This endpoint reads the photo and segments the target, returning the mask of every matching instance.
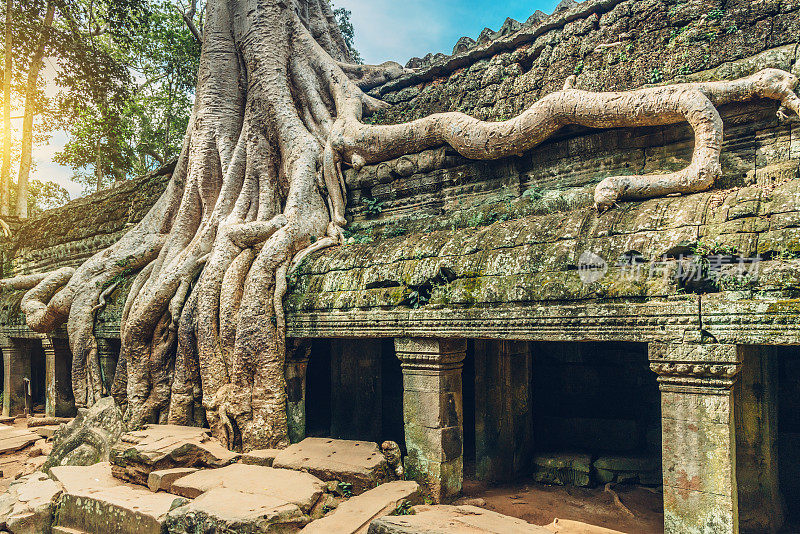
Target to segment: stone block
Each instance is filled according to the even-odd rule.
[[[539,454],[534,459],[534,479],[540,483],[586,487],[592,485],[592,459],[590,455],[578,453],[573,454],[567,453]]]
[[[272,467],[275,458],[281,450],[277,449],[260,449],[244,453],[242,455],[240,459],[241,463],[251,465],[256,465],[268,467]]]
[[[317,504],[326,488],[323,482],[311,474],[290,470],[250,465],[235,464],[217,469],[200,470],[177,480],[171,485],[171,492],[187,498],[195,498],[215,488],[221,488],[272,497],[297,505],[305,513],[310,513]]]
[[[662,475],[661,464],[657,458],[652,456],[602,456],[593,463],[599,484],[604,484],[612,482],[623,483],[637,483],[645,485],[661,485],[663,481]]]
[[[35,473],[23,477],[11,483],[7,492],[0,495],[0,523],[10,532],[22,534],[43,534],[48,532],[52,523],[55,504],[62,491],[62,485],[50,479],[44,473]]]
[[[470,506],[440,506],[423,506],[415,507],[415,515],[407,515],[383,517],[372,522],[367,534],[553,534],[550,530],[526,522],[520,519],[510,517],[494,512]]]
[[[193,473],[197,471],[197,468],[175,468],[171,469],[150,472],[148,478],[148,487],[152,492],[165,491],[169,492],[172,485],[176,480]]]
[[[148,425],[144,430],[126,433],[111,450],[110,457],[113,475],[123,480],[147,486],[149,472],[182,467],[220,467],[228,465],[237,460],[240,455],[226,449],[216,439],[212,438],[208,429],[170,425]]]
[[[240,532],[287,533],[295,532],[309,522],[309,517],[295,504],[275,496],[236,490],[222,487],[218,487],[208,491],[189,503],[170,511],[166,523],[166,529],[172,534],[192,534],[200,532]]]
[[[64,491],[58,502],[59,513],[56,519],[56,526],[87,532],[112,532],[118,534],[159,534],[163,532],[167,513],[175,504],[182,505],[186,500],[167,493],[153,493],[143,487],[126,484],[111,476],[111,466],[107,463],[90,466],[65,466],[52,468],[52,476],[63,485]]]
[[[338,440],[322,438],[307,438],[301,442],[290,446],[283,450],[274,458],[273,467],[307,472],[324,481],[336,480],[352,485],[352,493],[357,495],[377,486],[389,479],[389,468],[384,456],[376,443],[358,441]]]
[[[339,505],[337,509],[327,516],[311,523],[302,530],[301,534],[366,534],[370,524],[373,520],[390,514],[396,511],[403,503],[418,504],[420,497],[418,483],[411,481],[396,481],[381,485],[362,494],[351,498]]]

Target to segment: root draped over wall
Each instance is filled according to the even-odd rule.
[[[710,188],[720,173],[722,122],[715,106],[758,97],[780,100],[780,116],[800,112],[795,76],[772,68],[735,81],[671,85],[618,93],[593,93],[576,89],[571,77],[563,90],[546,96],[515,119],[489,124],[459,113],[437,114],[405,124],[382,126],[364,124],[362,117],[387,105],[365,94],[363,90],[405,73],[397,63],[354,67],[327,0],[209,0],[196,100],[180,158],[167,189],[143,220],[116,243],[77,268],[1,281],[0,286],[30,289],[21,304],[30,328],[44,333],[66,322],[73,354],[73,388],[77,405],[89,406],[110,393],[124,410],[129,426],[146,423],[201,424],[207,421],[215,435],[230,447],[247,450],[288,445],[284,372],[285,320],[282,303],[289,275],[307,254],[341,243],[347,198],[341,165],[360,167],[447,144],[469,159],[493,159],[526,152],[569,123],[602,128],[689,123],[696,133],[693,160],[687,168],[673,174],[609,177],[598,185],[595,198],[598,209],[611,209],[617,201],[699,191]],[[93,326],[95,313],[121,275],[138,272],[128,295],[121,322],[121,353],[112,391],[103,390]]]

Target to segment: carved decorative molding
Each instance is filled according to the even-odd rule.
[[[649,349],[650,369],[659,375],[658,380],[663,389],[671,387],[683,387],[704,389],[730,389],[734,384],[741,369],[742,363],[736,345],[678,343],[674,344],[658,343],[651,343]]]
[[[456,369],[460,369],[466,356],[466,341],[462,339],[446,339],[410,338],[395,338],[396,353],[401,362],[402,370],[433,370],[438,371]]]

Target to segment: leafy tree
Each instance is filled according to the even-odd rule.
[[[363,63],[362,57],[354,45],[355,31],[351,19],[352,12],[345,8],[337,8],[333,11],[343,38],[352,58],[354,62],[359,64]]]

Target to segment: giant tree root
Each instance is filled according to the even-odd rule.
[[[4,286],[31,288],[23,305],[30,327],[44,332],[66,321],[73,355],[73,386],[77,405],[91,405],[103,394],[92,317],[119,279],[136,274],[122,315],[120,359],[112,393],[133,428],[147,422],[209,424],[215,436],[231,447],[247,449],[282,446],[287,443],[286,396],[283,372],[286,328],[282,302],[287,277],[308,254],[341,243],[347,198],[342,165],[358,168],[447,143],[467,158],[491,159],[524,153],[567,124],[604,128],[690,123],[696,134],[692,163],[679,173],[605,178],[596,189],[597,208],[608,209],[617,201],[708,189],[720,173],[721,121],[715,105],[760,97],[781,101],[780,115],[800,110],[794,75],[771,69],[737,81],[664,86],[619,93],[593,93],[575,89],[571,78],[563,90],[544,97],[515,119],[489,124],[459,113],[437,114],[405,124],[382,126],[363,124],[362,116],[387,105],[365,94],[362,89],[404,73],[397,65],[353,66],[327,0],[209,0],[196,101],[180,158],[168,188],[146,217],[116,244],[94,256],[71,274],[65,271],[2,282]]]

